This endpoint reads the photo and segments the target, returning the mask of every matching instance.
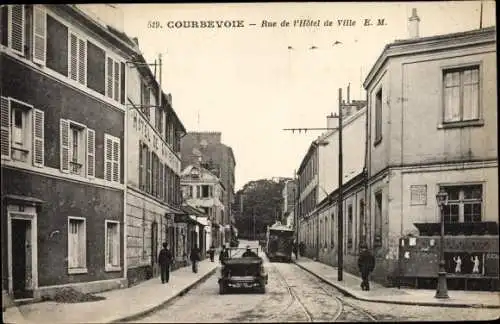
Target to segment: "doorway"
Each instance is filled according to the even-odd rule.
[[[9,291],[14,297],[14,299],[20,299],[33,298],[35,289],[37,284],[36,243],[36,222],[33,215],[17,214],[10,214],[9,234],[10,238],[9,254],[10,268],[9,266],[10,274]]]

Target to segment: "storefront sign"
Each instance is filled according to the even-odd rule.
[[[156,132],[147,121],[143,118],[141,114],[134,110],[130,112],[130,117],[132,120],[132,125],[133,129],[137,131],[141,135],[141,139],[148,144],[149,148],[155,152],[162,160],[162,162],[166,163],[177,175],[180,175],[181,169],[181,163],[179,158],[165,142],[158,136]]]
[[[427,203],[427,186],[425,185],[411,185],[410,187],[411,205],[426,205]]]

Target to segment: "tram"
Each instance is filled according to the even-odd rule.
[[[279,222],[277,222],[268,228],[266,234],[266,254],[270,262],[280,261],[283,262],[291,262],[292,258],[293,243],[294,237],[294,230],[287,226],[283,225]]]

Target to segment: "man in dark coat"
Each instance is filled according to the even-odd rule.
[[[369,282],[369,274],[374,270],[375,264],[375,259],[372,253],[368,249],[366,244],[362,243],[360,246],[360,252],[358,260],[358,264],[359,270],[361,274],[362,280],[361,286],[362,290],[370,291]]]
[[[192,264],[192,269],[193,273],[197,273],[197,262],[201,261],[200,252],[200,251],[196,245],[192,248],[190,255],[190,260]]]
[[[213,244],[212,244],[208,252],[210,257],[211,262],[214,262],[215,250],[215,248]]]
[[[292,244],[292,248],[294,255],[295,253],[296,260],[298,260],[298,245],[297,241],[294,240]]]
[[[250,246],[248,246],[247,245],[246,250],[243,254],[242,257],[258,257],[258,255],[250,249]]]
[[[300,242],[299,245],[299,254],[302,256],[304,256],[305,252],[305,244],[304,242]]]
[[[229,254],[225,246],[222,246],[222,249],[219,255],[219,262],[220,260],[221,264],[224,264],[225,260],[227,260],[229,258]]]
[[[168,248],[168,247],[167,243],[163,243],[163,248],[160,252],[158,258],[158,262],[160,266],[161,274],[161,279],[162,283],[168,283],[169,279],[169,270],[170,266],[172,263],[173,257],[171,252]]]

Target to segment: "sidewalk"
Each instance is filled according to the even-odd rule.
[[[419,289],[409,289],[387,288],[372,281],[370,283],[370,291],[362,291],[360,286],[361,282],[361,278],[344,271],[342,282],[337,281],[337,268],[303,257],[299,257],[299,260],[293,260],[297,265],[327,283],[335,287],[347,295],[360,300],[373,302],[398,304],[430,306],[461,307],[500,308],[500,292],[467,291],[449,290],[449,299],[442,300],[434,298],[435,290]]]
[[[107,298],[100,301],[77,303],[70,303],[44,302],[7,308],[3,315],[3,322],[8,323],[106,323],[130,320],[138,316],[149,312],[166,304],[179,295],[184,293],[195,285],[215,272],[220,265],[217,259],[212,263],[209,259],[201,261],[198,266],[198,273],[193,273],[190,266],[180,268],[170,273],[170,282],[162,285],[159,276],[129,288],[114,290],[95,295]]]

